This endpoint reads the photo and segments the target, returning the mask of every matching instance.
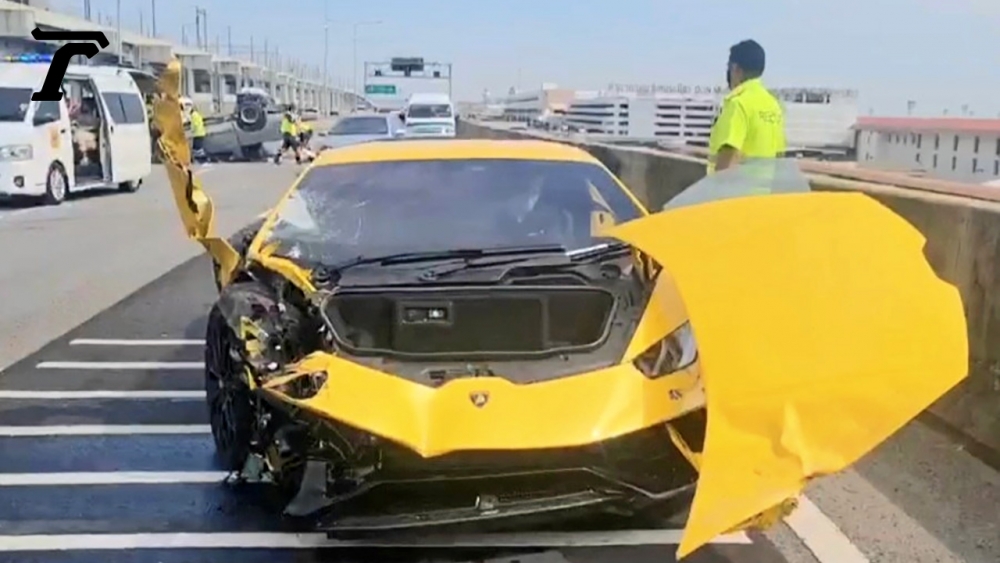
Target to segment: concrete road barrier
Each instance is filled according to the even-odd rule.
[[[847,190],[864,192],[891,208],[921,230],[927,239],[926,255],[940,277],[958,286],[963,297],[970,334],[970,377],[931,408],[930,413],[975,442],[991,449],[990,455],[1000,456],[1000,262],[997,258],[1000,247],[1000,191],[959,184],[909,179],[839,168],[834,165],[803,161],[803,168],[809,173],[814,189],[832,191]],[[670,153],[661,150],[590,143],[577,137],[555,136],[524,130],[514,131],[504,125],[461,121],[458,128],[459,137],[508,139],[539,138],[561,141],[580,146],[598,158],[624,181],[651,208],[657,209],[672,197],[704,175],[705,161],[697,157]],[[872,182],[890,178],[898,185],[891,185]]]

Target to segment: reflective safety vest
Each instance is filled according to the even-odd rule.
[[[786,149],[783,109],[778,101],[758,78],[745,81],[730,92],[724,99],[721,111],[712,128],[709,143],[709,154],[708,173],[714,173],[717,156],[722,147],[729,146],[738,151],[743,158],[778,158]]]
[[[194,109],[190,115],[190,120],[192,132],[192,137],[197,138],[205,137],[207,134],[204,123],[203,117],[198,110]]]
[[[294,136],[298,134],[296,125],[294,121],[287,118],[283,118],[280,127],[280,131],[284,136],[285,134]]]

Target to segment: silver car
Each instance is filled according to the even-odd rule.
[[[328,131],[319,135],[318,142],[321,150],[343,147],[363,142],[400,137],[404,134],[405,130],[403,123],[396,112],[385,114],[375,114],[351,115],[343,117]]]

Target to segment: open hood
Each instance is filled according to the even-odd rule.
[[[665,211],[612,228],[608,234],[636,246],[666,268],[675,279],[697,339],[707,399],[708,422],[697,490],[678,555],[685,556],[724,532],[745,527],[749,521],[800,495],[809,480],[845,469],[923,411],[967,375],[967,326],[958,290],[937,277],[923,255],[924,236],[905,220],[865,194],[811,192],[794,159],[745,164],[705,178],[667,205]]]

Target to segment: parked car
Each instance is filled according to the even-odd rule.
[[[397,112],[386,114],[361,114],[345,116],[338,120],[328,132],[320,132],[317,140],[320,150],[331,149],[384,138],[389,139],[401,136],[405,133],[405,127]]]

